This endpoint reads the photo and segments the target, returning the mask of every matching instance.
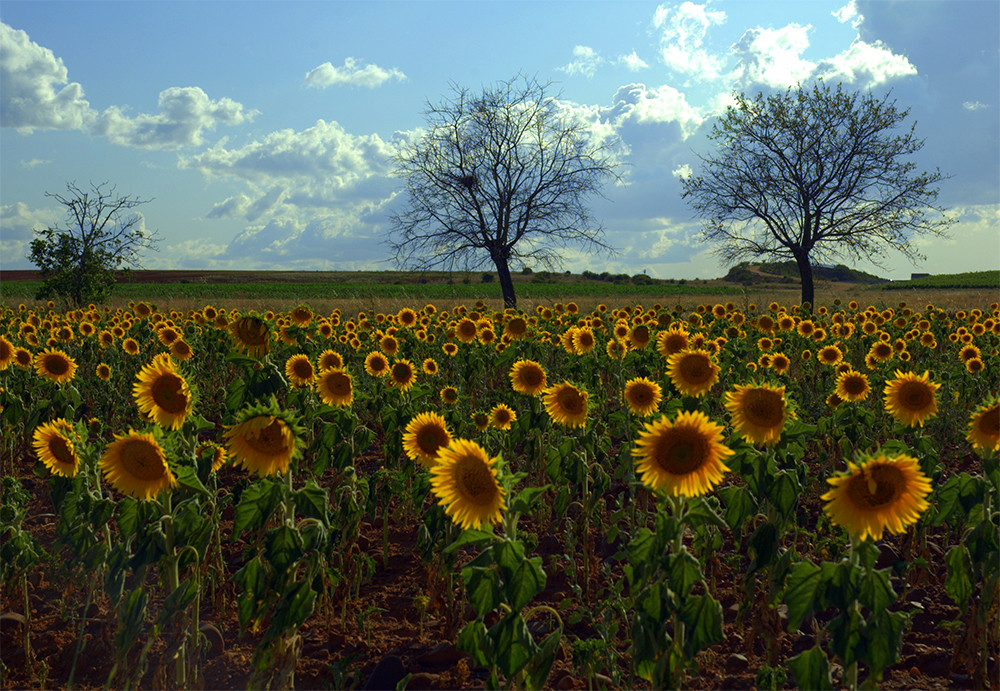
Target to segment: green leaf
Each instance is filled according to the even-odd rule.
[[[788,631],[793,632],[797,630],[803,621],[813,610],[815,606],[815,599],[823,584],[822,569],[807,559],[793,566],[786,582],[784,602],[788,607],[789,622]]]
[[[767,520],[757,527],[748,540],[748,544],[753,553],[747,574],[748,576],[772,564],[776,559],[780,542],[777,525]]]
[[[246,399],[246,384],[242,378],[236,378],[228,386],[226,392],[226,408],[230,413],[234,413],[242,408]]]
[[[546,575],[541,565],[542,558],[537,556],[530,559],[523,560],[511,576],[509,581],[506,585],[505,590],[509,604],[514,611],[518,611],[522,608],[544,589],[546,582]]]
[[[817,646],[804,651],[788,660],[789,667],[795,677],[796,683],[799,688],[820,691],[829,691],[834,689],[829,661],[823,650]]]
[[[541,644],[538,651],[524,667],[524,687],[530,691],[543,688],[551,670],[562,636],[562,630],[560,629],[549,634]]]
[[[244,530],[257,530],[263,527],[280,502],[283,488],[277,483],[269,480],[262,480],[257,483],[249,486],[242,494],[239,504],[236,509],[233,524],[233,539],[237,539]]]
[[[970,576],[972,570],[971,555],[966,545],[954,545],[948,551],[946,557],[948,571],[945,583],[945,589],[947,594],[963,611],[973,590],[973,586]]]
[[[859,602],[877,615],[896,600],[897,595],[891,585],[889,577],[890,568],[880,570],[871,570],[861,579],[859,593]]]
[[[687,599],[680,611],[681,618],[686,626],[686,633],[684,643],[685,656],[689,659],[693,658],[699,651],[713,644],[724,640],[722,628],[723,616],[722,607],[720,603],[708,595],[697,595]]]
[[[165,624],[170,618],[176,616],[191,604],[198,592],[198,584],[196,578],[189,578],[184,581],[167,596],[163,602],[161,611],[158,616],[161,625]]]
[[[722,529],[728,527],[727,523],[718,513],[705,497],[697,497],[688,499],[687,503],[689,508],[688,512],[684,516],[683,523],[693,528],[709,525]]]
[[[528,514],[531,512],[533,505],[541,494],[548,490],[552,486],[549,484],[539,487],[528,487],[521,491],[512,501],[508,510],[521,514]]]
[[[196,469],[192,466],[184,465],[176,468],[175,477],[180,485],[206,497],[210,495],[209,491],[198,477]]]
[[[466,587],[469,603],[478,617],[483,617],[500,606],[500,593],[499,574],[493,567],[466,567],[462,569],[462,576]]]
[[[303,544],[301,535],[295,527],[283,525],[266,531],[264,542],[266,558],[278,573],[285,573],[303,554]]]
[[[493,646],[485,625],[479,618],[466,624],[458,634],[457,643],[458,648],[471,656],[476,666],[481,667],[490,667],[490,661],[493,657]]]
[[[444,548],[443,552],[445,556],[451,555],[459,549],[465,547],[482,545],[495,539],[497,537],[491,532],[485,532],[473,529],[466,529],[450,544]]]
[[[802,489],[796,475],[786,470],[778,472],[769,490],[768,497],[772,504],[777,508],[781,515],[787,517],[794,508]]]
[[[903,633],[908,617],[905,612],[890,612],[884,610],[869,620],[864,628],[862,642],[857,653],[858,659],[868,665],[876,681],[881,679],[882,671],[899,660],[901,652]]]
[[[265,640],[273,640],[283,635],[288,630],[294,631],[306,621],[314,610],[317,593],[311,587],[310,582],[294,582],[285,593],[281,600],[276,605]]]
[[[495,562],[498,566],[504,579],[509,582],[526,558],[523,545],[519,542],[506,539],[494,543],[493,552]]]
[[[745,487],[733,485],[719,490],[719,494],[726,507],[725,516],[725,521],[734,533],[739,533],[741,527],[746,520],[757,511],[757,502]]]
[[[701,580],[702,575],[700,562],[684,548],[679,554],[670,555],[669,559],[670,587],[679,597],[684,597],[689,593],[694,584]]]
[[[518,612],[512,612],[504,617],[489,630],[489,635],[494,640],[495,652],[494,661],[502,673],[509,679],[518,673],[529,661],[537,648],[534,643],[523,619]]]
[[[328,524],[328,495],[326,490],[322,488],[314,481],[310,480],[304,487],[293,492],[293,498],[296,514],[305,517],[314,518]]]

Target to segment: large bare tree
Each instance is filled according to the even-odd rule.
[[[589,195],[600,194],[603,183],[617,177],[610,143],[592,138],[582,124],[561,112],[548,84],[520,75],[475,93],[453,83],[451,97],[437,105],[428,104],[426,131],[398,153],[396,175],[404,181],[408,203],[404,210],[392,216],[393,230],[389,242],[396,265],[419,269],[473,269],[494,264],[506,306],[517,306],[510,268],[535,264],[550,270],[562,264],[561,250],[575,244],[590,250],[614,251],[603,239],[603,229],[593,221],[584,202]]]
[[[44,284],[37,293],[38,298],[63,296],[78,306],[90,300],[100,301],[108,296],[119,274],[140,266],[141,250],[154,249],[158,241],[155,234],[145,229],[142,215],[133,210],[149,201],[135,196],[118,194],[115,187],[105,182],[82,189],[74,183],[67,183],[67,194],[46,193],[66,208],[66,224],[34,231],[36,237],[31,241],[28,259],[40,269]]]
[[[706,222],[702,233],[706,242],[719,243],[718,254],[729,264],[756,258],[794,258],[801,277],[801,302],[814,303],[813,262],[840,256],[871,260],[878,265],[890,249],[901,252],[912,261],[922,257],[911,240],[920,233],[943,234],[951,221],[935,203],[942,172],[918,172],[909,157],[922,148],[924,142],[914,136],[915,123],[901,133],[893,131],[909,116],[909,110],[899,110],[889,96],[845,92],[820,82],[811,89],[802,86],[765,97],[740,94],[714,125],[709,138],[719,146],[716,154],[701,157],[702,173],[683,180],[683,195]]]

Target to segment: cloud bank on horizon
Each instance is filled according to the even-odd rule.
[[[429,2],[411,3],[429,17],[423,26],[406,17],[379,24],[379,15],[360,3],[333,3],[320,11],[349,14],[341,36],[320,38],[332,25],[321,18],[300,25],[296,41],[254,42],[253,32],[281,22],[262,15],[251,28],[208,43],[203,12],[227,12],[227,6],[169,5],[177,23],[190,28],[191,36],[156,41],[136,55],[135,63],[92,61],[84,55],[86,31],[75,31],[71,17],[43,13],[31,2],[6,2],[0,32],[0,266],[31,269],[25,257],[33,229],[61,221],[61,211],[44,193],[62,191],[67,181],[109,180],[124,192],[157,199],[142,209],[146,224],[163,235],[159,253],[146,256],[148,268],[343,270],[385,268],[387,214],[402,198],[392,171],[396,149],[420,133],[424,108],[448,96],[450,81],[473,89],[521,72],[557,82],[564,116],[584,122],[594,137],[619,141],[623,178],[592,203],[592,210],[621,254],[614,258],[569,252],[565,268],[681,278],[714,277],[726,271],[698,237],[699,224],[680,196],[679,178],[699,170],[699,156],[712,153],[705,135],[735,93],[779,90],[820,79],[880,93],[890,91],[926,143],[915,163],[950,174],[938,199],[958,220],[949,237],[920,240],[917,245],[932,259],[915,267],[897,256],[884,267],[858,266],[900,279],[913,271],[946,272],[1000,268],[1000,11],[991,1],[885,3],[871,0],[773,4],[686,0],[675,4],[589,4],[580,11],[598,15],[554,26],[545,13],[558,6],[567,12],[579,6],[559,3],[517,6],[530,15],[519,24],[538,32],[487,58],[463,32],[464,21],[503,23],[494,4],[471,3],[455,18],[455,6]],[[168,69],[174,51],[192,52],[197,56]],[[79,2],[102,22],[102,6]],[[369,29],[376,41],[350,40]]]

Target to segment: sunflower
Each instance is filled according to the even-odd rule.
[[[575,353],[580,355],[588,353],[594,349],[596,342],[592,329],[586,327],[575,329],[572,336],[573,348]]]
[[[110,366],[107,364],[102,362],[97,365],[95,371],[96,376],[100,379],[104,381],[109,381],[111,377],[112,372]]]
[[[244,410],[237,416],[237,423],[224,432],[228,450],[235,463],[262,477],[287,472],[291,462],[301,451],[298,438],[299,430],[289,414],[283,411],[278,411],[273,403],[269,406],[258,405]]]
[[[177,486],[177,482],[166,460],[164,450],[153,433],[141,433],[130,430],[126,435],[115,435],[114,441],[109,444],[101,458],[100,465],[106,479],[118,491],[136,498],[146,500],[155,498],[162,490]]]
[[[549,415],[557,423],[569,427],[585,427],[587,416],[589,395],[587,391],[579,389],[565,380],[563,383],[549,387],[544,390],[544,396],[543,400]]]
[[[667,361],[667,372],[676,388],[685,395],[698,397],[706,393],[718,380],[719,367],[712,361],[709,353],[703,349],[695,350],[687,349],[670,355]]]
[[[268,323],[258,316],[248,315],[235,320],[229,327],[232,335],[236,342],[236,349],[241,352],[246,352],[250,357],[260,358],[269,352],[271,336]]]
[[[528,325],[526,320],[522,317],[512,317],[506,324],[504,330],[504,335],[508,336],[513,340],[519,340],[525,336]]]
[[[837,345],[828,345],[823,347],[818,351],[816,356],[818,361],[823,364],[831,366],[835,366],[843,360],[843,353]]]
[[[483,448],[473,441],[462,439],[454,439],[444,448],[439,451],[437,462],[431,470],[431,490],[445,510],[446,514],[463,529],[477,529],[485,523],[498,523],[506,506],[505,493],[499,482],[495,458],[491,458]]]
[[[399,341],[395,336],[387,334],[379,340],[379,347],[384,354],[391,357],[396,355],[399,350]]]
[[[75,450],[74,441],[79,441],[79,437],[71,422],[63,418],[59,418],[40,425],[34,430],[32,446],[38,459],[55,474],[70,478],[74,477],[78,471],[80,460]]]
[[[77,366],[74,360],[61,350],[49,348],[35,356],[34,363],[38,375],[52,382],[63,383],[70,381],[74,378]]]
[[[543,392],[546,386],[546,373],[540,364],[531,360],[518,360],[511,368],[509,375],[513,389],[522,395],[534,396]]]
[[[290,315],[289,315],[294,325],[301,327],[308,327],[313,318],[313,311],[307,306],[303,305],[299,305],[291,311]]]
[[[636,460],[636,467],[642,481],[646,486],[655,491],[662,491],[672,496],[697,496],[707,493],[722,480],[723,474],[730,469],[722,462],[734,452],[723,444],[722,426],[713,422],[701,411],[681,412],[672,423],[664,414],[655,422],[646,423],[631,453]]]
[[[785,374],[788,370],[791,364],[791,360],[783,353],[778,352],[771,355],[770,366],[777,374]]]
[[[867,375],[848,369],[837,376],[836,383],[836,393],[841,400],[848,401],[857,401],[864,400],[868,397],[870,390],[870,386]]]
[[[452,386],[446,386],[441,389],[439,393],[441,399],[445,404],[454,405],[458,400],[458,390]]]
[[[640,324],[633,327],[629,330],[626,339],[632,349],[637,350],[641,350],[646,348],[650,342],[652,337],[649,327],[644,324]]]
[[[337,352],[331,349],[326,349],[320,353],[317,363],[317,369],[321,371],[329,369],[336,369],[344,367],[343,357]]]
[[[210,452],[212,461],[211,472],[217,472],[229,461],[229,455],[225,448],[213,442],[206,442],[199,445],[195,453],[200,456],[204,453]]]
[[[447,446],[452,440],[451,434],[443,417],[434,412],[424,412],[411,419],[404,431],[402,438],[403,449],[410,459],[428,468],[435,464],[439,450]]]
[[[15,365],[23,369],[30,368],[33,362],[33,356],[27,348],[22,347],[18,347],[14,349],[13,360]]]
[[[833,488],[820,497],[827,502],[824,510],[833,522],[847,529],[853,539],[864,540],[869,537],[879,541],[885,529],[893,533],[902,533],[907,525],[914,524],[929,505],[926,499],[931,490],[930,480],[921,472],[917,459],[905,454],[890,456],[879,454],[863,457],[858,464],[850,463],[847,473],[826,480]]]
[[[726,393],[725,406],[732,416],[734,431],[748,441],[755,444],[773,445],[777,443],[789,414],[784,386],[776,388],[765,384],[750,386],[736,385],[735,391]]]
[[[887,362],[891,358],[895,352],[891,344],[880,340],[874,343],[869,350],[868,355],[870,355],[872,359],[879,363]]]
[[[659,332],[656,337],[657,344],[657,348],[662,357],[667,358],[674,354],[685,350],[688,346],[689,333],[682,327],[671,326],[669,329]]]
[[[468,318],[462,318],[455,327],[455,337],[463,343],[471,343],[476,340],[478,333],[475,321]]]
[[[662,390],[659,384],[646,378],[634,378],[626,382],[624,389],[624,398],[632,415],[644,417],[653,414],[656,410],[662,398]]]
[[[179,361],[185,361],[189,359],[193,356],[193,350],[188,342],[186,342],[183,338],[175,340],[169,347],[170,356]]]
[[[303,354],[295,354],[288,358],[285,365],[285,373],[288,378],[289,382],[293,387],[300,388],[311,387],[316,380],[316,375],[315,370],[307,355]]]
[[[394,386],[405,392],[413,386],[416,380],[416,371],[413,364],[409,360],[403,359],[399,359],[393,363],[390,371],[391,383]]]
[[[14,359],[15,348],[12,343],[2,336],[0,336],[0,371],[7,369],[10,366]]]
[[[969,420],[967,439],[975,449],[988,452],[997,450],[1000,446],[1000,401],[995,397],[990,401],[988,401],[979,407],[972,415]]]
[[[372,351],[366,356],[364,366],[367,373],[372,376],[383,377],[389,374],[390,364],[387,358],[380,351]]]
[[[175,341],[182,338],[182,334],[176,329],[170,326],[164,326],[158,330],[157,333],[158,340],[164,347],[168,347]]]
[[[484,432],[489,427],[491,420],[489,413],[478,411],[471,414],[472,420],[478,432]]]
[[[346,407],[351,405],[353,401],[352,377],[342,368],[331,368],[321,371],[315,383],[316,389],[321,399],[326,405]]]
[[[965,361],[965,369],[971,374],[976,374],[982,371],[985,367],[983,360],[978,357],[975,357]]]
[[[887,382],[884,389],[885,408],[895,418],[907,426],[923,426],[923,422],[937,413],[935,393],[941,385],[930,381],[928,370],[922,376],[914,373],[905,373],[896,369],[896,378]]]
[[[979,348],[972,343],[962,346],[958,354],[958,357],[961,362],[966,363],[970,360],[976,358],[981,358],[981,352]]]
[[[452,357],[456,355],[458,351],[458,347],[457,344],[450,342],[445,342],[441,347],[443,352],[447,355]]]
[[[490,412],[491,420],[490,424],[494,427],[501,430],[509,430],[512,424],[517,418],[516,412],[505,404],[499,403],[492,408]]]
[[[438,364],[433,358],[429,358],[425,358],[422,364],[422,368],[423,372],[429,375],[434,375],[438,373]]]
[[[141,369],[137,376],[137,380],[133,387],[133,396],[141,412],[163,427],[174,429],[179,429],[192,408],[192,394],[186,381],[176,369],[168,354],[162,353],[154,357],[152,361]]]
[[[140,350],[138,343],[135,339],[131,338],[125,338],[122,343],[122,348],[127,354],[132,355],[137,355]]]
[[[417,323],[418,317],[416,312],[411,308],[406,307],[399,310],[396,316],[397,323],[407,328],[412,327]]]

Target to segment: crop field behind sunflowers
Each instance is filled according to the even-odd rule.
[[[76,310],[0,303],[0,420],[2,427],[0,658],[3,688],[982,688],[999,686],[996,652],[1000,647],[1000,403],[998,397],[1000,309],[989,293],[974,298],[891,304],[839,297],[812,311],[787,301],[670,298],[662,303],[539,302],[526,311],[500,310],[485,303],[273,308],[210,304],[158,307],[148,299]]]

